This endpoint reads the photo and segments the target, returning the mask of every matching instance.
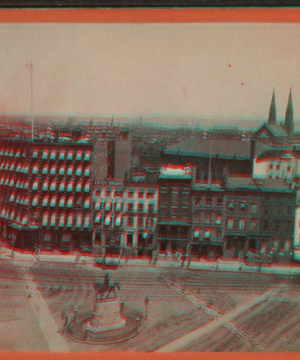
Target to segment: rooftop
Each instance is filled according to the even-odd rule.
[[[160,169],[160,173],[159,178],[177,178],[188,179],[192,179],[193,175],[193,168],[188,166],[166,165],[168,166],[164,166]]]

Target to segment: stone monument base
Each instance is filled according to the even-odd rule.
[[[95,305],[94,311],[92,319],[88,323],[86,329],[94,333],[125,327],[126,320],[122,317],[121,312],[121,304],[120,299],[117,297],[109,299],[97,299]]]

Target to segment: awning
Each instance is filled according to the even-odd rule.
[[[62,164],[59,170],[59,175],[64,175],[65,173],[65,164]]]
[[[14,220],[15,216],[15,210],[14,209],[11,211],[10,220]]]
[[[47,226],[48,224],[48,213],[45,213],[43,216],[42,224],[43,226]]]
[[[55,175],[56,171],[56,164],[53,164],[50,170],[50,175]]]
[[[2,176],[0,182],[1,186],[4,182],[5,176]]]
[[[4,184],[7,185],[9,184],[9,177],[7,176],[5,181]]]
[[[19,211],[18,214],[16,218],[16,222],[21,222],[21,214]],[[2,217],[2,214],[1,215]]]
[[[122,216],[120,213],[116,218],[115,224],[117,225],[115,226],[120,226],[122,222]]]
[[[44,160],[48,158],[48,150],[46,149],[45,148],[42,155],[42,159],[44,159]]]
[[[80,149],[78,152],[77,150],[76,159],[77,160],[81,160],[82,156],[82,152]]]
[[[45,195],[43,199],[42,206],[47,206],[48,205],[49,197],[48,195]]]
[[[21,172],[22,166],[22,164],[20,163],[17,165],[16,172]]]
[[[206,239],[210,238],[211,234],[211,230],[207,230],[206,229],[204,238]]]
[[[229,208],[234,208],[235,204],[234,203],[230,203],[229,206]]]
[[[56,203],[56,195],[54,195],[51,199],[50,205],[51,207],[55,207]]]
[[[77,214],[76,225],[77,228],[80,228],[81,227],[82,219],[82,214]]]
[[[54,213],[56,212],[52,213],[51,217],[50,226],[56,226],[56,213]]]
[[[101,218],[101,214],[102,213],[98,212],[95,218],[95,223],[100,223]]]
[[[67,190],[68,192],[72,192],[73,188],[73,180],[69,181],[67,188]]]
[[[33,199],[32,204],[32,206],[37,206],[39,197],[38,194],[36,194]]]
[[[28,205],[29,203],[29,196],[28,194],[25,198],[24,196],[24,205]]]
[[[69,214],[68,217],[67,223],[67,227],[72,227],[73,223],[73,214]]]
[[[14,171],[15,167],[15,163],[13,162],[12,162],[9,169],[10,171]]]
[[[194,233],[194,237],[197,238],[201,237],[200,236],[200,229],[195,229]]]
[[[32,187],[32,190],[38,190],[38,180],[34,180]]]
[[[49,182],[48,180],[45,180],[43,184],[43,190],[46,191],[48,190]]]
[[[76,170],[76,176],[81,176],[82,174],[82,165],[79,165]]]
[[[28,223],[28,216],[29,215],[25,214],[22,220],[22,224],[24,225]]]
[[[38,174],[38,165],[39,164],[35,163],[32,170],[32,174]]]
[[[24,173],[29,174],[29,165],[26,165],[24,168]]]
[[[15,198],[15,192],[12,192],[10,198],[9,197],[9,202],[13,202]]]
[[[47,174],[48,172],[48,164],[45,164],[43,167],[42,174]]]
[[[84,190],[85,192],[89,192],[90,190],[90,182],[88,181],[85,185]]]
[[[29,180],[26,180],[25,185],[24,183],[24,187],[25,189],[29,189]]]
[[[9,149],[8,147],[5,151],[4,155],[7,156],[9,155]]]
[[[116,207],[116,211],[121,211],[122,207],[122,200],[117,200]]]
[[[33,151],[32,158],[36,158],[37,160],[38,156],[38,149],[34,149]]]
[[[240,207],[242,208],[240,209],[245,209],[246,208],[246,204],[245,203],[241,203]]]
[[[95,210],[100,210],[101,204],[101,199],[97,199],[95,205]]]
[[[72,164],[68,167],[67,174],[68,175],[70,176],[73,175],[73,165]]]
[[[15,155],[18,159],[19,158],[21,153],[21,149],[18,149]]]
[[[18,195],[17,194],[16,201],[14,202],[19,203],[20,203],[20,197],[22,196]]]
[[[84,176],[89,176],[90,174],[90,165],[89,165],[85,168],[84,172]]]
[[[55,160],[56,156],[56,150],[54,149],[52,149],[50,156],[50,160]]]
[[[111,208],[111,200],[107,200],[105,206],[105,211],[109,211]]]
[[[70,196],[68,200],[67,205],[68,208],[72,208],[73,206],[73,196]]]
[[[63,195],[60,199],[59,203],[59,207],[64,207],[65,205],[65,196]]]
[[[11,148],[9,154],[10,157],[13,157],[14,155],[14,150],[15,149]]]
[[[61,150],[59,156],[59,160],[64,160],[65,158],[65,150]]]
[[[7,161],[4,168],[6,170],[8,170],[10,162],[8,161]]]
[[[85,217],[84,224],[84,228],[86,228],[90,227],[90,215],[86,215]]]
[[[84,160],[87,161],[89,161],[91,156],[91,151],[86,151],[85,154]]]
[[[6,161],[2,161],[1,165],[0,166],[0,170],[3,169],[5,162]]]
[[[149,232],[145,231],[143,233],[143,239],[147,239],[148,235],[148,233]]]
[[[59,191],[64,191],[65,187],[65,180],[62,180],[59,186]]]
[[[55,191],[56,189],[56,180],[53,180],[51,183],[50,187],[50,191]]]
[[[69,150],[67,157],[67,160],[72,160],[73,156],[73,150]]]
[[[105,219],[105,225],[110,225],[111,219],[111,214],[108,214]]]
[[[20,204],[24,204],[24,202],[25,196],[20,196]]]
[[[65,221],[65,215],[63,212],[60,217],[59,224],[60,227],[64,227]]]
[[[5,214],[6,210],[7,209],[3,208],[1,213],[1,217],[4,218],[5,218]]]
[[[90,197],[86,198],[84,204],[84,208],[89,208],[90,206],[90,198],[88,198]]]
[[[79,183],[76,184],[76,192],[81,192],[82,188],[82,181],[81,180],[77,182]]]
[[[19,178],[16,183],[16,188],[22,188],[24,187],[23,180],[22,182]],[[22,184],[22,187],[21,186]]]
[[[9,184],[9,186],[14,186],[15,182],[15,177],[13,177],[15,176],[11,177]]]

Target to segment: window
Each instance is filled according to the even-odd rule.
[[[138,206],[138,212],[143,212],[144,210],[144,204],[143,203],[139,203]]]
[[[291,226],[292,228],[291,224],[292,226],[292,222],[290,221],[286,221],[286,225],[285,223],[286,227],[286,232],[292,232]]]
[[[222,233],[219,231],[217,231],[216,234],[217,240],[218,242],[222,241]]]
[[[253,230],[257,230],[257,219],[253,218],[250,220],[250,229]]]
[[[275,220],[275,231],[278,232],[280,231],[281,224],[280,220]]]
[[[144,195],[144,192],[143,191],[139,191],[138,193],[138,197],[139,199],[143,199]]]
[[[292,214],[292,209],[289,205],[287,208],[287,214],[290,215]]]
[[[235,203],[232,201],[231,201],[228,206],[229,210],[233,211],[234,207],[235,207]]]
[[[263,219],[262,224],[262,230],[264,231],[268,231],[269,224],[268,219]]]
[[[201,204],[201,198],[200,197],[196,197],[195,200],[195,205],[197,206]]]
[[[150,203],[148,205],[148,211],[149,213],[153,213],[154,211],[154,204]]]
[[[166,203],[168,199],[167,194],[165,193],[161,193],[161,201],[162,203]]]
[[[223,203],[223,199],[221,198],[217,198],[217,206],[222,206]]]
[[[212,204],[212,198],[211,197],[207,197],[206,200],[206,206],[211,206]]]
[[[182,196],[182,201],[184,202],[188,202],[190,198],[189,197],[189,192],[185,191],[183,191]]]
[[[228,224],[227,225],[228,229],[233,229],[234,223],[234,218],[233,217],[229,217],[228,220]]]
[[[205,218],[205,224],[210,224],[211,222],[211,215],[206,215]]]
[[[128,227],[133,227],[133,216],[129,216],[128,219]]]
[[[145,196],[149,199],[154,199],[154,191],[153,190],[149,190],[148,192],[147,190],[147,195]]]
[[[128,196],[129,198],[133,198],[134,196],[134,190],[133,192],[132,190],[128,192]]]
[[[110,197],[111,195],[111,190],[110,189],[106,189],[105,194],[106,197]]]
[[[269,169],[272,170],[273,170],[273,164],[271,164],[273,163],[269,164]]]
[[[258,203],[256,202],[257,203],[252,203],[251,206],[251,214],[257,214],[258,207]]]
[[[128,203],[128,211],[132,212],[134,208],[134,204],[132,203]]]
[[[268,207],[264,207],[263,210],[264,215],[265,214],[269,214],[269,208]]]
[[[221,224],[222,222],[222,215],[217,215],[216,218],[216,224]]]
[[[244,230],[245,228],[245,217],[241,217],[239,223],[239,228],[240,230]]]

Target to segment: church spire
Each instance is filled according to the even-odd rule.
[[[268,124],[275,124],[276,122],[276,106],[275,93],[275,89],[274,87],[273,93],[270,109],[269,113]]]
[[[294,126],[294,113],[293,108],[292,93],[292,89],[290,89],[290,91],[287,108],[286,111],[285,121],[284,126],[287,131],[288,131],[289,135],[291,135],[293,134]]]

